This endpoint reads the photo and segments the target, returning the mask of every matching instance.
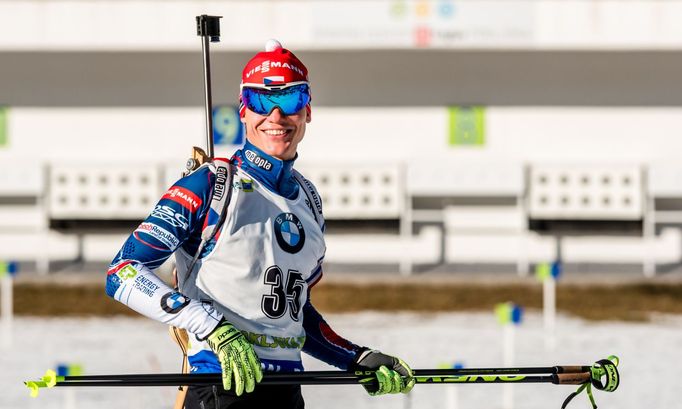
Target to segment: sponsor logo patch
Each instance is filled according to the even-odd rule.
[[[303,180],[306,185],[307,186],[319,214],[322,214],[322,203],[316,191],[313,187],[312,185],[307,179],[303,178]],[[312,206],[311,209],[312,211]]]
[[[167,223],[174,227],[179,227],[183,229],[183,230],[187,230],[189,226],[189,222],[187,218],[183,215],[177,212],[172,208],[168,206],[162,205],[157,205],[150,215],[153,217],[162,220]]]
[[[250,179],[240,179],[239,181],[235,181],[232,185],[233,189],[238,190],[242,190],[245,192],[253,192],[253,181]]]
[[[189,304],[190,299],[178,292],[171,292],[162,296],[160,304],[163,310],[168,313],[172,314],[176,314]]]
[[[256,153],[250,150],[244,150],[244,154],[247,159],[256,166],[265,170],[270,171],[272,168],[272,163],[266,159],[260,156]]]
[[[216,170],[216,178],[213,195],[217,200],[221,200],[224,194],[225,194],[227,178],[227,168],[223,166],[218,166]]]
[[[136,229],[134,233],[140,233],[144,233],[156,239],[165,245],[169,250],[174,250],[178,247],[179,243],[179,239],[167,230],[160,227],[152,223],[144,222]],[[136,234],[136,238],[141,241],[141,239]]]
[[[116,274],[122,269],[127,266],[131,264],[131,262],[129,261],[122,261],[124,262],[120,262],[115,265],[110,266],[109,271],[108,269],[107,275],[112,275]]]
[[[133,287],[149,297],[154,297],[155,292],[161,287],[149,279],[143,276],[138,276],[134,283]]]
[[[128,264],[126,265],[115,274],[123,281],[127,281],[125,280],[131,279],[137,276],[138,272],[132,265]]]
[[[244,192],[253,192],[253,181],[250,179],[241,179],[240,181],[242,188]]]
[[[305,336],[297,337],[278,337],[270,335],[254,333],[253,332],[243,331],[243,334],[252,345],[256,345],[265,348],[270,348],[299,349],[303,347],[306,338]]]
[[[296,215],[292,213],[282,213],[275,218],[274,223],[274,229],[277,242],[282,249],[287,252],[293,254],[298,252],[303,248],[305,241],[305,232],[302,224]]]
[[[185,188],[178,186],[172,186],[162,197],[162,199],[168,199],[180,204],[181,205],[192,212],[194,212],[202,205],[202,201],[196,194],[189,190]]]
[[[266,60],[259,65],[253,68],[245,75],[247,79],[252,75],[258,72],[266,73],[275,68],[285,68],[295,72],[302,76],[305,74],[302,69],[295,65],[286,63],[286,62]]]

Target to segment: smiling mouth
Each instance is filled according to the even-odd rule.
[[[283,129],[274,130],[268,129],[270,130],[263,130],[261,131],[270,136],[276,136],[274,137],[280,136],[284,136],[286,135],[291,131]]]

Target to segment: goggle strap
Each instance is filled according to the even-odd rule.
[[[286,83],[282,85],[270,85],[255,83],[240,83],[240,91],[244,88],[252,88],[268,90],[280,90],[300,85],[306,85],[310,88],[309,82],[305,81],[299,81],[293,82]]]

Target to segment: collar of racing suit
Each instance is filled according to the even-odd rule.
[[[246,171],[251,175],[260,183],[264,185],[270,190],[289,199],[295,198],[298,193],[298,185],[292,173],[294,162],[298,155],[290,160],[281,160],[267,154],[251,143],[247,139],[243,148],[237,151],[234,156],[236,160],[237,165]]]

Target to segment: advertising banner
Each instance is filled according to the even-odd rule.
[[[485,108],[480,106],[472,106],[468,107],[449,107],[449,146],[481,146],[485,145]]]
[[[239,111],[239,107],[232,105],[220,105],[213,108],[213,139],[215,145],[242,145],[244,142],[244,132],[242,124],[240,120]]]
[[[503,1],[495,0],[473,1],[438,0],[375,0],[362,2],[311,2],[314,17],[311,21],[314,41],[329,47],[404,48],[437,48],[526,46],[533,42],[535,26],[535,5],[533,1]]]

